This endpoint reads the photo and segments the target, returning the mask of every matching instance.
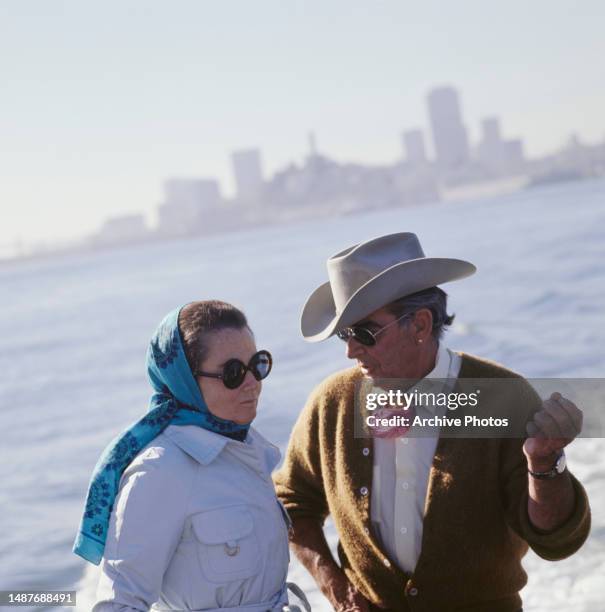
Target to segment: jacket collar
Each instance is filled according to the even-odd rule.
[[[235,452],[241,452],[242,454],[257,453],[264,469],[270,474],[279,462],[282,455],[277,447],[270,443],[257,431],[251,426],[247,437],[243,443],[194,425],[186,425],[184,426],[169,426],[163,433],[182,450],[202,465],[208,465],[214,461],[227,446]]]

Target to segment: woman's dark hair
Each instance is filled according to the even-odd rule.
[[[184,346],[184,351],[191,370],[194,373],[200,369],[201,364],[207,355],[208,347],[206,340],[208,333],[230,328],[235,329],[249,328],[247,320],[243,312],[231,304],[217,300],[193,302],[183,307],[179,314],[178,323],[179,330]]]
[[[432,316],[432,335],[437,341],[441,338],[447,326],[452,325],[455,315],[447,315],[447,295],[443,290],[438,287],[431,287],[431,288],[406,296],[394,301],[387,305],[387,310],[396,317],[425,308],[430,309]],[[402,324],[407,324],[410,320],[403,320]]]

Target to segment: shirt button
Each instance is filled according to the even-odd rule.
[[[409,486],[408,482],[403,482],[402,484],[402,488],[405,490],[406,490],[410,487]]]
[[[418,590],[416,587],[413,587],[409,589],[409,595],[414,597],[417,596],[419,591]]]
[[[368,456],[370,453],[370,449],[367,447],[363,448],[363,452],[362,450],[364,456]]]
[[[407,529],[406,527],[402,527],[400,530],[401,535],[402,534],[406,534],[407,533]]]
[[[361,495],[363,496],[367,496],[368,494],[368,488],[364,486],[360,490]]]

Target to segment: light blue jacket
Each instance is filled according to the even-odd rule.
[[[123,474],[111,517],[94,612],[117,612],[159,610],[208,610],[238,608],[254,612],[281,608],[287,601],[285,586],[289,561],[288,542],[289,519],[276,497],[270,475],[280,458],[280,452],[251,427],[246,442],[239,442],[193,425],[170,426],[139,453]]]

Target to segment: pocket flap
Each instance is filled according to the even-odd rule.
[[[248,509],[244,506],[230,506],[232,507],[220,508],[195,514],[191,519],[192,527],[197,539],[205,544],[224,544],[232,541],[234,542],[247,536],[253,531],[253,519]]]

